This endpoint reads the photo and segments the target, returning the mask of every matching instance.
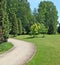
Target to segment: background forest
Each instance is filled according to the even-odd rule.
[[[56,7],[53,2],[49,1],[41,1],[39,5],[38,9],[35,8],[32,14],[31,10],[30,5],[28,1],[29,0],[0,0],[0,29],[2,29],[2,35],[0,34],[3,39],[4,37],[5,42],[6,40],[9,36],[9,34],[16,36],[18,35],[25,34],[30,34],[34,36],[38,34],[56,34],[57,32],[58,29],[58,32],[60,32],[60,25],[57,29],[58,20],[58,13]]]

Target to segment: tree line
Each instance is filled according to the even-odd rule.
[[[38,33],[45,33],[52,34],[56,34],[57,30],[58,18],[58,13],[56,7],[53,2],[49,1],[41,1],[39,5],[38,9],[35,8],[32,14],[31,10],[30,5],[28,1],[29,0],[1,0],[0,3],[0,25],[2,28],[3,32],[2,32],[3,34],[3,38],[6,40],[9,36],[9,34],[16,36],[17,35],[26,34],[30,34],[32,30],[32,34],[33,34],[33,31],[35,35],[35,32],[33,30],[36,28],[33,28],[37,26],[36,30],[37,29],[38,30],[42,30]],[[41,29],[40,28],[36,25],[40,25]],[[34,29],[31,29],[32,28]]]

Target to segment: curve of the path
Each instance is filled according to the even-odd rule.
[[[14,49],[6,54],[4,56],[0,57],[0,65],[25,65],[26,62],[30,59],[31,59],[31,58],[35,52],[35,50],[36,50],[34,45],[30,43],[23,41],[10,38],[9,37],[8,42],[12,42],[15,48],[16,49]]]

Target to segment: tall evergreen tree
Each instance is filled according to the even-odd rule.
[[[10,34],[13,30],[12,27],[13,26],[12,23],[14,19],[13,18],[13,14],[14,12],[17,16],[16,17],[17,20],[17,18],[21,19],[22,27],[24,32],[24,28],[28,34],[29,30],[30,25],[29,27],[30,24],[32,15],[31,16],[31,11],[29,3],[27,0],[7,0],[7,8],[9,9],[7,9],[9,16],[10,23],[11,25],[10,26],[11,30]],[[18,25],[19,27],[19,24]],[[27,28],[28,28],[28,29],[27,30]]]
[[[18,20],[16,15],[18,6],[18,0],[7,0],[7,11],[9,15],[10,25],[10,29],[11,29],[10,33],[14,35],[17,35],[18,33]]]
[[[6,9],[7,9],[6,3],[8,2],[5,0],[1,0],[0,3],[0,8],[1,6],[0,11],[0,21],[2,28],[3,33],[3,37],[4,41],[7,41],[7,39],[9,36],[9,30],[10,32],[9,27],[9,21]]]
[[[18,19],[16,18],[16,14],[14,12],[12,18],[13,16],[12,26],[12,28],[11,32],[14,36],[18,35]]]

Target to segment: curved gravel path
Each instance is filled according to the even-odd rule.
[[[30,58],[31,60],[31,58],[34,54],[36,49],[34,45],[30,43],[23,41],[10,38],[9,37],[8,42],[12,42],[14,44],[15,48],[15,49],[4,55],[5,56],[0,57],[0,65],[25,65]]]

